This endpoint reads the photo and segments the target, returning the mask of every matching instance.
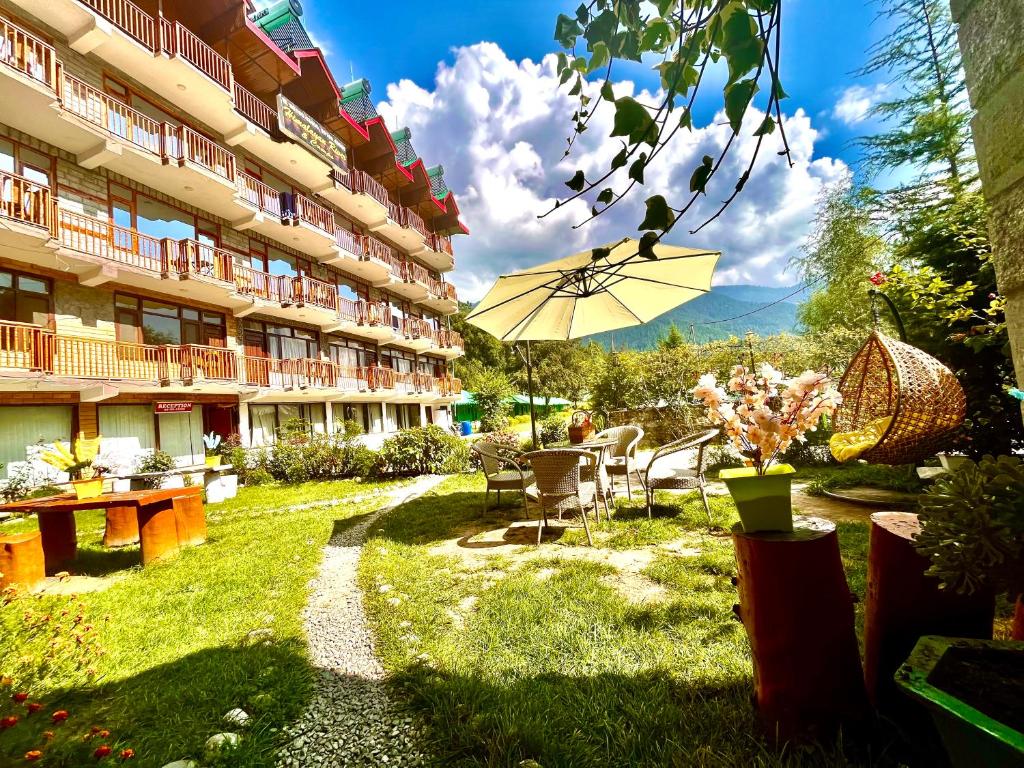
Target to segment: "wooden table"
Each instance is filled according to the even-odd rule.
[[[105,494],[91,499],[80,500],[70,494],[27,500],[0,505],[0,511],[36,514],[42,539],[47,574],[60,572],[65,563],[74,559],[77,553],[77,535],[74,514],[77,510],[106,509],[105,546],[121,546],[139,541],[143,566],[177,554],[182,546],[201,544],[206,540],[206,523],[200,486],[172,489],[147,490]]]

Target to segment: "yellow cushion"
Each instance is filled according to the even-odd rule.
[[[873,420],[860,429],[849,432],[835,434],[830,438],[829,445],[832,455],[841,463],[856,459],[879,443],[891,423],[892,416]]]

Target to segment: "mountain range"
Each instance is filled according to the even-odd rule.
[[[674,322],[686,338],[702,342],[744,335],[749,330],[763,336],[785,332],[798,333],[797,307],[807,298],[805,290],[792,295],[799,287],[769,287],[743,284],[714,286],[710,292],[660,316],[646,324],[589,336],[604,347],[619,349],[630,348],[639,350],[653,348]]]

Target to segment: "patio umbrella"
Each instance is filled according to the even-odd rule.
[[[641,257],[639,241],[627,238],[623,240],[507,275],[502,275],[467,317],[468,321],[504,341],[525,341],[532,434],[535,448],[537,443],[533,394],[532,364],[529,343],[533,340],[566,340],[645,323],[680,305],[710,291],[712,275],[721,252],[659,244],[653,247],[654,258]]]

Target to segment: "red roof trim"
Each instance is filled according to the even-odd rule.
[[[419,169],[419,171],[422,176],[421,180],[425,182],[430,198],[442,212],[447,212],[447,208],[442,201],[433,196],[429,175],[426,171],[425,165],[422,158],[416,158],[418,159],[408,166],[415,176],[415,169]]]
[[[297,76],[301,76],[301,68],[299,62],[294,60],[277,45],[260,27],[247,16],[245,18],[248,29],[258,38],[290,68]]]

